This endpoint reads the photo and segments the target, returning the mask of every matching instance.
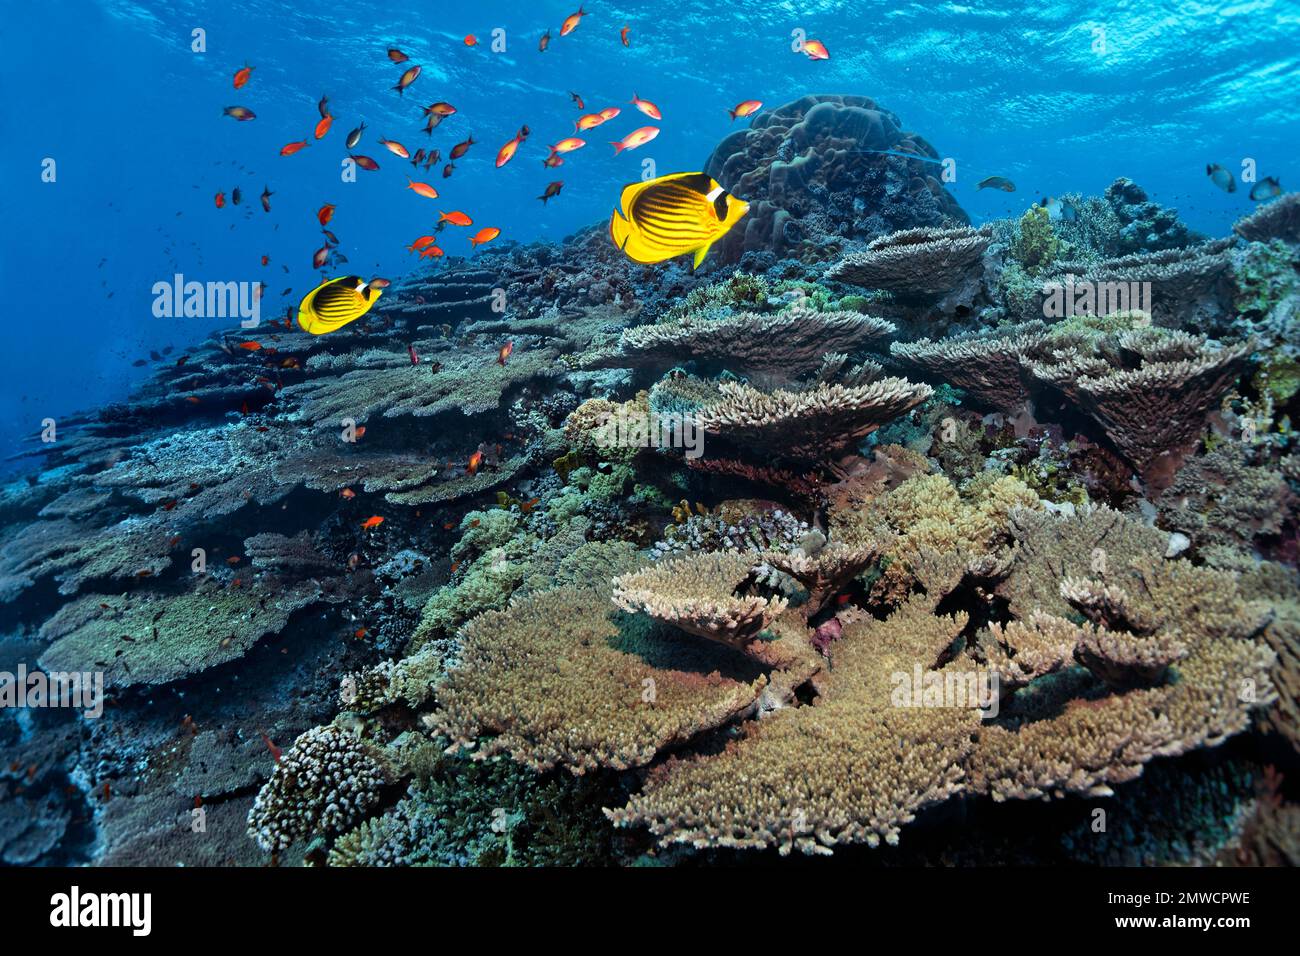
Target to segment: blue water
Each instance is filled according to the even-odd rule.
[[[700,168],[716,142],[733,127],[726,109],[750,98],[774,107],[810,92],[869,94],[958,163],[953,192],[975,221],[1018,213],[1044,193],[1099,193],[1115,176],[1130,176],[1196,228],[1220,236],[1252,205],[1243,190],[1228,196],[1208,183],[1204,165],[1217,161],[1237,173],[1245,156],[1295,188],[1300,2],[874,3],[862,2],[586,3],[588,14],[567,38],[558,31],[576,0],[321,3],[5,0],[0,5],[0,220],[4,225],[0,275],[6,295],[0,451],[39,431],[41,419],[123,398],[149,371],[131,364],[153,349],[195,341],[213,330],[214,320],[154,318],[152,287],[177,273],[198,281],[266,280],[268,318],[317,282],[310,258],[321,239],[314,212],[324,201],[338,204],[332,225],[354,272],[395,277],[419,266],[404,247],[432,227],[438,209],[460,209],[516,240],[558,239],[607,215],[623,183],[640,177],[642,160],[653,159],[660,172]],[[376,144],[377,136],[448,152],[470,134],[478,142],[449,179],[419,170],[443,198],[426,200],[405,189],[411,167]],[[571,134],[578,115],[568,91],[579,91],[591,112],[613,104],[624,110],[555,171],[541,166],[548,144]],[[628,104],[634,91],[662,108],[662,134],[646,147],[616,157],[607,142],[651,121]],[[383,169],[340,182],[344,136],[363,119],[368,131],[358,152],[377,158]],[[393,44],[424,71],[402,98],[391,89],[402,72],[384,54]],[[421,131],[421,107],[441,99],[459,109],[428,138]],[[814,62],[790,49],[797,28],[827,44],[832,59]],[[526,122],[533,134],[510,164],[494,169],[495,152]],[[336,123],[322,142],[311,140],[320,95],[327,94]],[[1016,181],[1016,194],[974,190],[978,180],[994,173]],[[442,243],[450,254],[469,253],[468,230],[450,230]],[[215,209],[213,195],[240,186],[243,206]],[[258,119],[243,124],[222,116],[223,106],[252,107]],[[232,75],[247,62],[256,69],[244,90],[232,90]],[[565,182],[563,195],[544,205],[535,199],[556,178]],[[295,156],[279,157],[280,146],[304,138],[313,144]],[[206,31],[206,53],[191,52],[191,30]],[[40,180],[46,157],[58,163],[55,183]],[[269,216],[257,204],[264,184],[274,192]],[[505,30],[506,51],[491,51],[493,29]],[[537,40],[550,28],[551,48],[539,53]],[[1105,52],[1093,48],[1104,28]],[[618,42],[626,23],[631,46]]]

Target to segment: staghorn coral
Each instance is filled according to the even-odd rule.
[[[461,634],[460,662],[437,690],[438,709],[427,718],[432,730],[450,737],[456,747],[473,747],[482,735],[491,735],[474,749],[476,760],[506,751],[516,760],[540,771],[562,764],[577,774],[603,765],[622,769],[647,763],[660,749],[722,724],[752,705],[767,682],[761,675],[739,679],[723,675],[717,668],[726,661],[698,646],[665,641],[659,633],[629,618],[617,625],[611,618],[606,591],[573,587],[550,590],[517,600],[505,611],[491,611],[474,618]]]
[[[393,771],[383,753],[347,730],[333,724],[307,731],[297,738],[278,763],[270,779],[257,795],[248,817],[248,832],[264,850],[279,851],[314,835],[342,831],[355,824],[379,799],[379,790],[390,781]]]
[[[886,290],[905,301],[928,301],[951,291],[975,270],[991,241],[991,232],[987,229],[961,228],[918,228],[903,230],[872,240],[864,251],[848,255],[827,272],[827,278],[869,288]]]
[[[1112,443],[1146,481],[1165,485],[1205,428],[1207,415],[1239,376],[1251,352],[1251,345],[1212,346],[1202,337],[1152,328],[1138,328],[1101,337],[1069,334],[1049,338],[1040,355],[1023,357],[1024,369],[1037,382],[1054,387],[1094,419]]]
[[[895,342],[890,345],[891,356],[926,375],[939,378],[969,393],[974,401],[983,408],[1013,414],[1023,410],[1029,397],[1021,366],[1021,356],[1037,349],[1045,339],[1046,327],[1042,322],[1030,322],[992,331],[955,336],[936,341],[926,338],[910,343]]]
[[[885,423],[921,403],[933,393],[931,387],[897,378],[886,378],[870,384],[849,388],[839,385],[820,385],[800,393],[778,389],[768,394],[741,383],[725,382],[720,386],[723,399],[699,412],[697,422],[708,433],[745,449],[746,457],[761,456],[826,462]]]

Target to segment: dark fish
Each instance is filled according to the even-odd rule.
[[[543,195],[538,197],[545,204],[551,198],[559,195],[564,184],[562,181],[555,181],[548,184],[545,189]]]
[[[261,204],[265,212],[271,212],[270,198],[273,194],[269,189],[269,187],[264,187],[264,190],[260,197]]]
[[[396,48],[389,48],[387,52],[388,58],[395,64],[399,64],[409,60],[409,56]]]
[[[465,155],[468,150],[475,142],[471,135],[468,139],[454,146],[451,151],[450,155],[450,159],[454,161]]]
[[[346,138],[345,143],[346,148],[350,151],[359,143],[363,132],[366,126],[363,121],[358,127],[349,132]]]
[[[234,205],[240,205],[242,198],[240,188],[236,187],[231,191],[231,200]]]
[[[443,175],[443,178],[449,178],[452,174],[455,167],[453,163],[449,163],[444,167],[442,175]]]
[[[548,29],[541,38],[539,42],[539,52],[545,52],[549,45],[551,38],[551,36]]]
[[[252,110],[242,106],[229,106],[224,109],[223,114],[234,118],[240,121],[249,121],[255,119],[256,115]]]
[[[380,168],[378,163],[371,158],[363,155],[357,155],[349,154],[350,158],[360,167],[369,171],[376,171]]]
[[[977,190],[988,188],[993,188],[1008,192],[1014,192],[1016,189],[1015,184],[1007,178],[999,176],[991,176],[981,181],[977,185]]]
[[[409,68],[402,75],[397,85],[393,89],[399,92],[399,96],[403,94],[405,89],[407,88],[417,79],[421,72],[421,67],[417,65]]]
[[[571,91],[569,94],[578,109],[581,110],[585,109],[584,99],[577,93]]]
[[[1257,201],[1274,198],[1282,193],[1280,182],[1276,177],[1266,177],[1254,185],[1249,194],[1250,200]]]
[[[330,116],[328,105],[328,97],[323,94],[318,103],[318,110],[321,117],[326,118]]]

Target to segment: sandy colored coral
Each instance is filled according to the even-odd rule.
[[[1031,322],[993,331],[956,336],[935,341],[927,338],[907,343],[891,343],[890,352],[893,357],[929,376],[936,377],[968,392],[976,403],[983,408],[1013,414],[1022,410],[1029,396],[1020,363],[1021,355],[1042,343],[1046,327],[1042,322]]]
[[[864,251],[848,255],[828,271],[827,278],[870,288],[885,289],[901,297],[925,299],[950,291],[977,266],[991,241],[991,230],[962,227],[953,229],[933,228],[917,228],[898,231],[872,240]]]

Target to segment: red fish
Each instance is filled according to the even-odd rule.
[[[417,194],[426,198],[434,199],[438,198],[438,194],[435,188],[426,183],[413,181],[408,178],[408,188]]]
[[[281,763],[282,749],[274,744],[266,733],[263,732],[261,735],[268,749],[272,755],[276,763]]]
[[[315,139],[320,140],[327,134],[332,124],[333,117],[329,115],[325,115],[317,124],[314,131]]]
[[[280,151],[280,156],[290,156],[309,146],[306,141],[297,141],[284,145]]]
[[[468,226],[473,224],[471,217],[460,211],[454,211],[450,213],[440,212],[439,222],[448,222],[453,225],[460,226]]]
[[[409,56],[408,56],[397,48],[389,48],[387,52],[388,58],[395,64],[400,64],[409,60]]]
[[[384,522],[384,517],[375,515],[377,516],[371,516],[361,523],[362,530],[370,530],[376,528]]]
[[[478,44],[477,36],[470,34],[465,36],[463,42],[468,47],[472,47]]]
[[[643,100],[634,92],[634,97],[631,103],[649,117],[656,120],[661,120],[662,116],[661,112],[655,104],[647,100]]]
[[[630,46],[629,37],[630,26],[626,25],[620,30],[620,38],[623,46],[628,47]]]
[[[327,225],[331,220],[336,207],[334,204],[326,203],[319,209],[317,214],[319,223],[323,227]]]
[[[483,460],[483,455],[482,451],[475,451],[469,458],[467,464],[467,473],[471,476],[476,474]]]
[[[378,171],[380,168],[378,163],[373,159],[367,156],[350,154],[349,156],[357,166],[369,171]]]
[[[241,88],[249,81],[252,72],[254,68],[250,66],[246,65],[235,73],[233,79],[233,86],[236,90]]]
[[[219,209],[224,208],[226,201],[224,192],[217,192],[214,198],[215,206]]]
[[[513,341],[509,341],[499,349],[497,363],[504,367],[513,351]]]
[[[657,127],[645,126],[637,129],[628,134],[620,141],[611,142],[615,149],[615,156],[626,150],[638,148],[654,139],[661,132]]]
[[[496,227],[486,227],[482,229],[471,238],[471,246],[477,246],[489,242],[498,237],[500,233],[500,229]]]
[[[432,244],[436,244],[436,237],[431,235],[427,235],[417,238],[408,248],[408,253],[418,251]]]
[[[498,153],[495,164],[498,169],[510,161],[525,138],[522,132],[504,145]]]
[[[419,364],[420,359],[416,350],[413,344],[408,344],[408,352],[412,365]]]
[[[579,10],[566,18],[561,25],[560,36],[566,36],[576,29],[582,19],[586,14],[581,4]]]
[[[420,252],[420,258],[442,257],[444,255],[444,251],[435,245],[430,245]]]
[[[740,103],[733,109],[728,110],[733,122],[738,118],[747,117],[758,111],[762,106],[762,102],[758,100],[748,100]]]
[[[802,50],[810,59],[817,60],[825,60],[830,58],[830,54],[824,44],[821,41],[814,39],[804,41],[802,46]]]

